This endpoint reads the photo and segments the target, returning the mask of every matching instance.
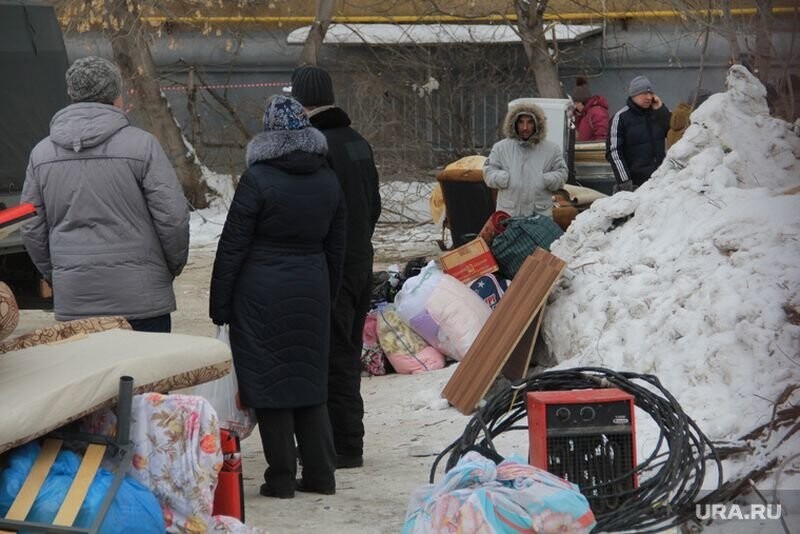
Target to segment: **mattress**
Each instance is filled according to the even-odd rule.
[[[116,401],[121,376],[131,376],[134,380],[134,393],[151,392],[163,393],[199,384],[224,376],[231,369],[231,354],[228,346],[214,338],[176,334],[149,333],[116,329],[102,332],[75,336],[64,341],[16,350],[0,355],[0,452],[20,445]]]

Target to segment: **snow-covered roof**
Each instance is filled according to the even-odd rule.
[[[515,27],[503,24],[494,25],[484,24],[467,25],[463,24],[340,24],[334,23],[329,26],[324,42],[328,44],[353,45],[363,44],[372,45],[384,45],[393,44],[406,45],[417,44],[476,43],[494,44],[522,42]],[[548,41],[571,42],[583,39],[601,31],[601,25],[570,25],[557,23],[548,28],[546,35]],[[312,26],[305,26],[292,31],[287,38],[287,44],[294,45],[304,44]]]

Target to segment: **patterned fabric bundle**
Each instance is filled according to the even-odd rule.
[[[128,474],[151,489],[161,504],[168,532],[201,533],[217,530],[225,532],[260,532],[242,524],[233,517],[212,516],[214,495],[218,475],[223,463],[217,417],[211,405],[200,396],[148,394],[134,396],[132,404],[132,420],[130,437],[134,444],[134,459]],[[111,410],[101,410],[83,420],[84,430],[91,433],[111,434],[115,432],[116,418]]]
[[[386,357],[378,339],[377,322],[377,311],[373,310],[367,315],[364,326],[362,336],[363,342],[361,359],[362,369],[362,373],[372,376],[380,376],[386,374]]]
[[[550,251],[550,245],[565,232],[549,217],[540,215],[526,216],[512,217],[502,222],[506,226],[506,230],[494,238],[491,247],[491,251],[500,268],[502,274],[509,279],[513,279],[527,257],[533,253],[537,247]]]
[[[388,360],[397,373],[404,374],[412,374],[444,368],[444,356],[434,348],[429,346],[425,340],[421,337],[406,323],[402,319],[392,306],[388,306],[382,310],[378,312],[378,323],[377,328],[380,344],[386,354]]]
[[[454,533],[493,534],[503,532],[535,532],[539,534],[553,534],[561,532],[576,534],[589,533],[595,525],[595,519],[587,501],[575,485],[520,460],[508,459],[498,465],[473,450],[462,457],[456,466],[448,472],[440,483],[424,487],[412,495],[402,533],[407,534],[419,534],[433,532],[440,534]]]

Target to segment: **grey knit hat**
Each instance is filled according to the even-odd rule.
[[[649,79],[644,76],[639,75],[635,77],[630,83],[629,90],[629,96],[633,97],[640,94],[648,92],[653,92],[653,87]]]
[[[334,104],[334,94],[332,81],[328,72],[320,67],[312,66],[302,66],[295,69],[291,77],[292,97],[306,107],[316,107]]]
[[[120,71],[115,64],[105,59],[94,56],[88,56],[77,60],[70,66],[65,75],[68,95],[74,103],[83,102],[94,102],[108,104],[113,104],[114,100],[122,94],[122,81]]]

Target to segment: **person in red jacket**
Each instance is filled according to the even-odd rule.
[[[608,103],[604,96],[598,95],[592,95],[587,80],[586,76],[577,76],[576,81],[576,87],[572,97],[575,104],[575,115],[576,141],[604,141],[607,136],[609,122]]]

